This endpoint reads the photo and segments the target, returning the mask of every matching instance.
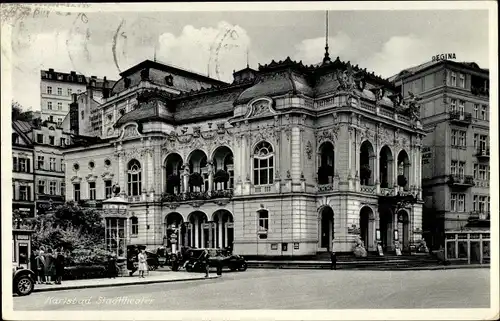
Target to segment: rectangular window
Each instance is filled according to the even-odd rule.
[[[477,149],[478,148],[479,134],[476,134],[475,132],[474,136],[474,140],[473,145],[474,143],[474,149]]]
[[[58,110],[62,110],[62,102],[58,102],[57,104]]]
[[[479,117],[479,104],[474,104],[474,118],[478,119]]]
[[[57,95],[61,96],[62,94],[62,88],[59,88],[58,86],[57,91]]]
[[[57,127],[61,127],[63,120],[61,117],[58,117],[57,122]]]
[[[451,99],[450,102],[450,108],[452,112],[455,112],[457,109],[457,100],[455,99]]]
[[[481,196],[483,195],[479,196],[479,206],[478,211],[482,213],[484,213],[486,210],[486,196]]]
[[[26,159],[22,158],[19,158],[19,162],[18,169],[20,172],[27,172],[26,169],[27,169],[26,166]]]
[[[37,143],[42,144],[44,143],[44,139],[43,134],[37,134]]]
[[[458,207],[457,211],[460,212],[465,212],[465,194],[458,194]]]
[[[459,84],[461,88],[465,88],[465,76],[464,74],[460,74],[459,79],[460,79],[460,83]]]
[[[44,169],[44,156],[38,156],[37,168],[40,169]]]
[[[51,122],[53,122],[53,115],[49,116],[49,117],[48,121]]]
[[[106,180],[104,181],[105,185],[105,199],[111,198],[112,196],[112,181],[110,180]]]
[[[48,110],[52,110],[52,102],[48,101],[50,102],[47,102],[47,108]]]
[[[464,177],[465,173],[465,164],[467,163],[463,162],[459,162],[458,172],[459,176]]]
[[[95,200],[96,198],[96,183],[94,182],[89,182],[89,199],[91,200]]]
[[[17,157],[13,157],[13,171],[16,172],[18,171],[18,164]]]
[[[60,138],[60,146],[63,146],[63,148],[66,144],[65,138]]]
[[[452,130],[451,133],[451,145],[453,146],[457,146],[458,137],[457,130]]]
[[[20,196],[19,194],[20,198],[21,201],[25,201],[29,200],[28,197],[28,195],[27,186],[25,186],[21,185],[19,188]]]
[[[41,180],[39,180],[38,183],[38,194],[45,194],[45,181]]]
[[[456,73],[455,72],[451,72],[451,86],[457,86],[457,84]]]
[[[482,105],[481,108],[481,119],[484,120],[488,120],[487,113],[487,107],[486,105]]]
[[[459,107],[458,111],[463,115],[465,112],[465,101],[461,100],[459,102]]]
[[[46,90],[47,88],[47,94],[52,94],[52,87],[51,86],[47,86]]]
[[[458,162],[456,160],[452,160],[451,163],[451,173],[452,175],[456,175],[457,173],[457,166]]]
[[[479,199],[478,195],[474,195],[473,198],[473,212],[477,212],[479,209]]]
[[[479,166],[479,179],[482,180],[486,180],[487,165],[481,164]]]
[[[269,228],[269,215],[267,211],[261,211],[258,213],[258,217],[259,231],[263,231],[267,232]]]
[[[473,175],[474,179],[478,179],[478,175],[479,167],[477,163],[473,165]]]
[[[466,146],[466,132],[464,131],[459,131],[459,140],[458,145],[464,147]]]
[[[72,88],[68,88],[67,91],[68,96],[71,96],[72,94]]]
[[[65,172],[65,166],[64,159],[61,159],[61,172],[65,173],[63,172]]]
[[[451,195],[450,210],[452,212],[456,212],[457,208],[457,195],[456,193],[452,193]]]
[[[55,137],[53,136],[49,136],[49,144],[51,145],[55,145]]]
[[[60,194],[61,196],[65,196],[65,182],[61,182],[60,187]]]
[[[49,184],[49,194],[51,195],[55,195],[56,193],[56,181],[50,181]]]
[[[488,149],[487,148],[488,135],[487,137],[487,135],[480,135],[479,140],[479,149],[484,150]]]
[[[73,183],[74,189],[74,201],[80,201],[80,184],[78,183],[74,184]]]
[[[56,159],[51,157],[49,159],[49,170],[51,171],[55,171],[56,169]]]

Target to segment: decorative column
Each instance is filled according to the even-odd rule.
[[[374,171],[375,169],[374,178],[374,183],[376,187],[376,193],[377,195],[380,194],[380,186],[381,182],[380,171],[380,160],[379,145],[377,142],[375,145],[375,158]]]
[[[118,163],[118,184],[123,192],[124,191],[126,190],[125,181],[125,177],[124,173],[125,173],[124,163],[124,159],[125,153],[123,150],[123,146],[121,142],[117,145],[117,149],[115,155],[117,159]]]
[[[211,161],[207,163],[208,169],[208,178],[209,182],[208,187],[208,191],[206,192],[210,193],[212,191],[213,187],[214,176],[213,169],[213,162]]]
[[[189,167],[188,165],[184,165],[183,172],[183,192],[184,194],[188,192],[189,190],[189,185],[188,181],[189,177]]]
[[[250,133],[248,133],[242,136],[241,146],[241,156],[242,154],[240,169],[241,167],[242,179],[243,183],[242,190],[242,194],[244,195],[248,195],[250,191],[250,179],[248,165],[249,154],[248,140]]]
[[[397,178],[399,174],[399,163],[398,165],[397,154],[394,159],[394,163],[392,163],[396,166],[393,166],[393,177],[394,191],[394,195],[398,195],[397,194],[399,190],[399,187],[397,183]]]
[[[214,247],[213,244],[214,238],[213,231],[214,233],[213,227],[214,223],[213,221],[209,221],[208,224],[209,224],[209,228],[208,233],[209,233],[208,237],[209,247]]]
[[[193,246],[195,247],[199,247],[198,242],[199,244],[199,238],[200,230],[199,232],[200,224],[197,216],[196,218],[195,216],[194,221],[194,225],[193,242]]]
[[[218,227],[217,225],[218,231],[218,246],[222,248],[225,243],[223,241],[223,228],[225,225],[224,221],[223,223],[223,218],[221,213],[219,211],[218,216]],[[227,232],[226,235],[227,237]]]

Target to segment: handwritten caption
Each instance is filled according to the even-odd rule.
[[[1,10],[0,15],[2,22],[15,23],[20,20],[31,18],[48,18],[51,13],[61,16],[67,16],[74,15],[76,12],[59,11],[55,10],[58,8],[71,7],[88,7],[91,5],[85,4],[35,4],[10,4],[2,6]],[[88,19],[85,13],[78,13],[78,17],[85,23],[87,23]]]

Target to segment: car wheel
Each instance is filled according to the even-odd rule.
[[[192,270],[193,270],[191,266],[187,265],[189,266],[186,266],[186,271],[188,272],[192,272]]]
[[[236,271],[237,269],[238,268],[234,265],[230,265],[229,267],[231,271]]]
[[[247,269],[247,265],[246,263],[242,263],[238,269],[240,271],[246,271]]]
[[[17,281],[15,285],[15,290],[18,295],[23,296],[28,295],[33,291],[34,287],[34,283],[31,277],[27,276],[21,276],[21,277],[17,279]]]

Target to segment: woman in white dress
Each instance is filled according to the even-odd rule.
[[[144,274],[147,270],[147,259],[145,251],[145,249],[142,249],[140,253],[138,255],[138,265],[139,277],[140,277],[144,278]]]

